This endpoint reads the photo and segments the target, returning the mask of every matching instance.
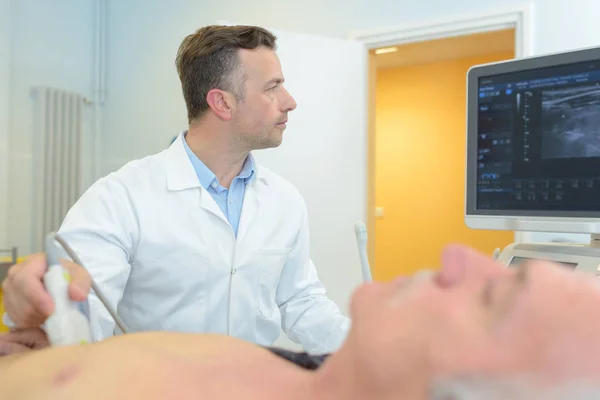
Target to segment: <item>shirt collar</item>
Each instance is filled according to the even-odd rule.
[[[182,139],[184,148],[197,175],[201,185],[207,190],[214,183],[219,184],[215,174],[195,155],[189,146],[185,138],[186,133],[185,132]],[[252,181],[255,177],[255,161],[251,153],[249,154],[245,161],[241,171],[240,172],[237,177],[243,180],[247,183]]]

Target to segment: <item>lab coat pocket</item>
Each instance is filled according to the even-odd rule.
[[[259,270],[259,310],[262,316],[267,319],[272,317],[278,307],[275,298],[282,270],[285,264],[291,249],[287,248],[268,248],[262,250],[259,261],[260,265]]]

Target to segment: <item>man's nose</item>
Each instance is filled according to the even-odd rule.
[[[475,281],[486,280],[490,278],[500,276],[509,272],[507,268],[501,264],[493,260],[491,256],[485,255],[475,250],[461,246],[450,246],[444,250],[442,257],[442,267],[439,271],[436,277],[437,283],[442,286],[447,287],[455,286],[470,281]]]
[[[286,89],[286,99],[284,103],[284,111],[286,112],[293,111],[295,108],[296,110],[297,105],[296,101]]]

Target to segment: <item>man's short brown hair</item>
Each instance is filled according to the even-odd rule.
[[[182,84],[183,93],[187,108],[189,124],[210,108],[206,99],[209,91],[216,88],[233,93],[239,101],[244,101],[244,75],[240,68],[239,49],[253,49],[264,46],[272,50],[276,49],[276,38],[272,33],[265,29],[253,26],[221,26],[211,25],[199,29],[194,33],[186,37],[179,47],[176,59],[177,70]]]

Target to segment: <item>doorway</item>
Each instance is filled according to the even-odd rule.
[[[496,247],[502,248],[514,241],[514,232],[473,230],[464,225],[464,212],[466,153],[466,77],[468,69],[475,65],[511,59],[515,57],[515,28],[510,28],[388,47],[372,49],[375,72],[374,144],[374,200],[375,212],[374,279],[381,281],[388,281],[399,275],[409,275],[421,269],[438,268],[442,249],[450,242],[465,244],[491,255]]]
[[[458,39],[469,35],[508,31],[512,32],[514,43],[511,59],[533,55],[532,38],[532,5],[528,1],[482,12],[460,15],[450,15],[439,19],[406,24],[396,27],[386,27],[349,33],[350,38],[362,42],[367,48],[368,79],[366,83],[368,96],[367,171],[367,225],[369,237],[368,250],[374,280],[387,281],[396,276],[410,274],[419,269],[426,268],[431,269],[440,265],[440,250],[450,242],[462,242],[490,253],[489,245],[493,242],[494,250],[502,247],[506,243],[523,241],[530,232],[493,232],[501,234],[499,243],[488,236],[483,244],[477,242],[479,235],[490,235],[492,232],[473,231],[466,237],[449,230],[447,225],[432,222],[431,211],[439,209],[439,204],[447,206],[449,199],[443,190],[432,190],[432,180],[450,166],[439,162],[428,165],[426,171],[434,176],[428,176],[425,172],[418,176],[419,170],[404,172],[412,178],[413,187],[400,190],[397,196],[409,191],[422,193],[420,199],[426,199],[425,194],[434,193],[428,198],[432,203],[423,202],[417,204],[417,208],[401,214],[411,218],[392,222],[393,209],[377,204],[377,174],[376,107],[378,74],[376,49],[419,44],[446,39]],[[465,186],[465,171],[447,181],[437,180],[443,189]],[[460,208],[454,206],[455,218],[460,219],[460,229],[464,229],[464,200],[460,200]],[[380,233],[378,227],[387,219],[388,232]],[[398,154],[392,154],[399,166],[403,161],[407,171],[406,160],[402,160]],[[458,140],[463,142],[463,148],[454,151],[464,153],[465,130]],[[466,70],[460,90],[465,95],[466,91]],[[377,248],[387,250],[392,249],[393,253],[381,255]],[[427,114],[422,120],[428,124],[434,117]],[[444,75],[438,71],[438,82],[444,82]],[[447,122],[440,130],[445,133],[451,122]],[[461,120],[463,124],[467,114],[463,108]],[[448,54],[444,45],[437,51]],[[431,143],[435,134],[425,135]],[[396,130],[396,136],[402,139],[401,133]],[[450,106],[447,101],[441,109]],[[399,209],[398,203],[394,202],[394,208]],[[380,235],[387,235],[387,239],[381,239]],[[455,54],[461,47],[454,47]],[[384,262],[377,258],[388,258]],[[466,107],[465,96],[462,101]]]

